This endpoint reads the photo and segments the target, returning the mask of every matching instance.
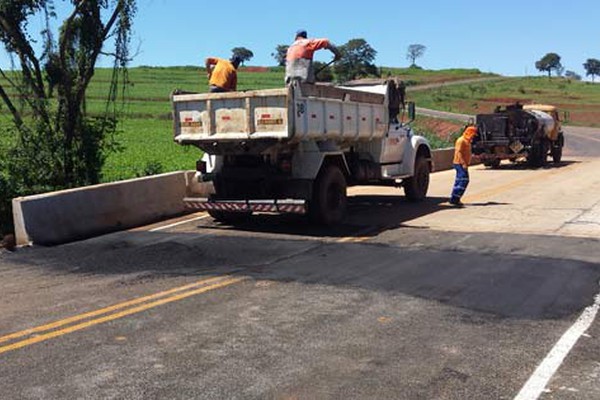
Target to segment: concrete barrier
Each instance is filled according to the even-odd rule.
[[[448,170],[453,168],[454,148],[448,148],[442,149],[434,150],[432,156],[434,167],[434,172]]]
[[[42,245],[52,245],[91,237],[110,232],[152,223],[170,217],[185,213],[183,201],[187,188],[192,186],[189,181],[193,178],[193,172],[180,171],[171,173],[50,193],[17,198],[13,199],[13,215],[17,245],[37,244]]]
[[[148,224],[186,213],[182,199],[190,195],[206,195],[212,191],[212,185],[199,183],[194,178],[195,171],[180,171],[160,175],[24,197],[13,199],[13,215],[17,245],[21,246],[30,244],[45,245],[54,245]],[[451,170],[454,149],[433,150],[434,171]]]

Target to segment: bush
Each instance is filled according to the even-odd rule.
[[[135,173],[136,177],[142,177],[160,174],[164,172],[164,168],[162,164],[158,161],[154,160],[147,162],[143,169]]]
[[[11,233],[13,228],[12,213],[12,206],[11,202],[13,197],[13,191],[8,180],[5,175],[0,170],[0,239],[5,235]]]

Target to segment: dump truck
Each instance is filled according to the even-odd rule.
[[[238,92],[197,94],[174,92],[172,98],[175,142],[181,145],[192,145],[202,150],[203,156],[196,164],[198,182],[212,182],[212,194],[190,195],[184,199],[187,209],[205,210],[216,220],[226,223],[237,223],[255,212],[307,214],[314,222],[329,225],[339,223],[345,216],[347,204],[347,187],[355,185],[378,185],[402,187],[408,200],[417,201],[426,198],[432,166],[432,153],[428,140],[413,133],[410,124],[414,118],[414,103],[409,103],[403,115],[404,122],[390,115],[390,90],[387,84],[353,87],[341,87],[295,82],[284,88]]]
[[[478,134],[473,142],[473,151],[486,167],[499,167],[501,160],[507,159],[513,161],[525,158],[531,167],[540,167],[546,165],[548,156],[552,157],[554,163],[560,163],[565,140],[558,111],[554,105],[536,104],[523,105],[518,103],[502,107],[497,107],[494,113],[476,115]]]

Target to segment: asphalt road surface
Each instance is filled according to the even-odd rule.
[[[600,131],[568,128],[565,162],[535,170],[508,163],[495,170],[474,166],[464,209],[453,208],[445,202],[454,178],[450,171],[433,174],[428,200],[419,204],[407,203],[398,189],[361,187],[351,189],[349,215],[344,224],[333,229],[313,228],[301,217],[261,215],[238,227],[217,224],[204,214],[196,214],[146,227],[61,246],[0,253],[0,399],[266,399],[600,399],[600,324],[596,316],[600,301]]]

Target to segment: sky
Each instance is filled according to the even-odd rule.
[[[363,38],[377,51],[376,66],[405,67],[410,64],[405,55],[409,44],[426,45],[425,54],[416,63],[426,69],[472,68],[509,76],[540,75],[534,63],[550,51],[559,54],[564,68],[586,76],[582,64],[589,58],[600,58],[600,0],[520,0],[489,1],[481,0],[418,0],[405,2],[388,0],[368,1],[342,1],[306,0],[297,2],[281,0],[268,1],[232,0],[227,1],[177,0],[138,0],[138,12],[134,22],[132,48],[137,54],[131,65],[171,66],[178,65],[202,65],[206,56],[229,58],[233,47],[246,47],[255,54],[247,65],[268,66],[277,64],[271,55],[277,45],[292,43],[295,31],[301,28],[307,30],[310,37],[327,38],[338,46],[354,38]],[[71,8],[69,1],[55,0],[59,17]],[[321,51],[316,54],[315,59],[329,62],[332,53]],[[7,68],[10,64],[8,56],[0,50],[0,67]]]

